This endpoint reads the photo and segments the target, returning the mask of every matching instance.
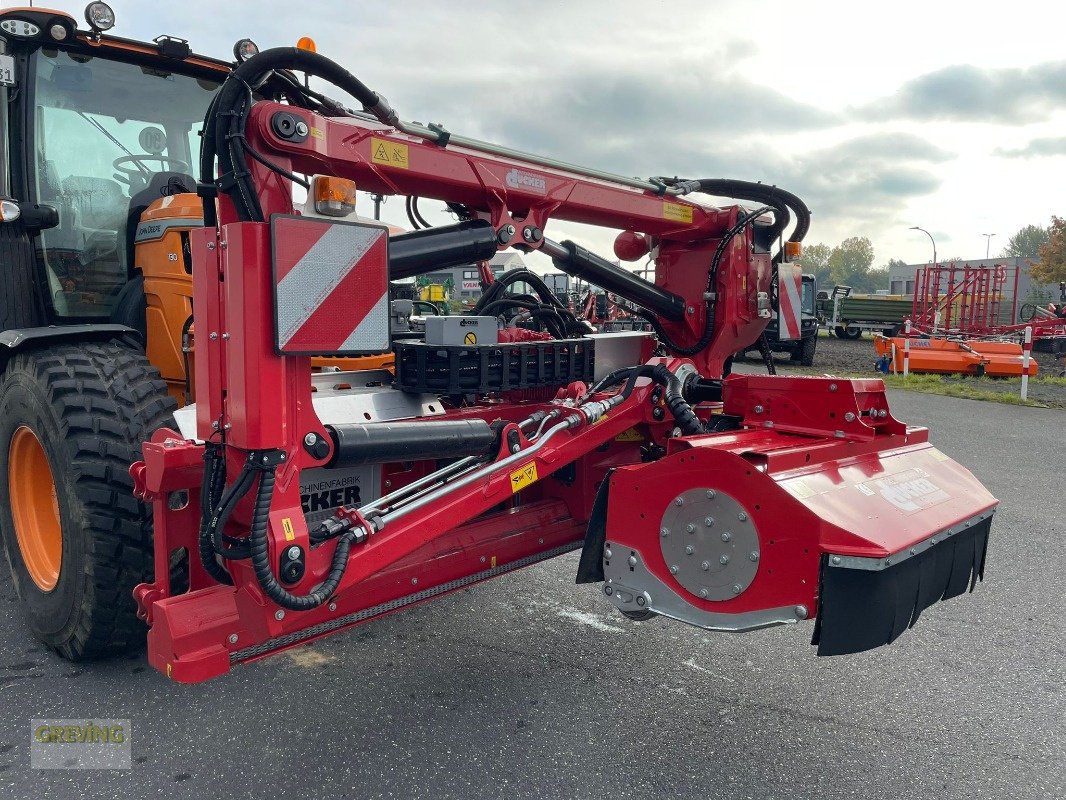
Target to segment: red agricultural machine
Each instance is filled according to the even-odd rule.
[[[133,471],[138,493],[154,503],[156,579],[135,592],[149,626],[149,662],[176,681],[193,682],[439,595],[580,548],[578,583],[596,582],[619,611],[636,620],[659,614],[709,630],[740,631],[815,619],[813,641],[821,655],[852,653],[892,642],[933,603],[971,590],[982,573],[995,500],[971,474],[929,443],[926,429],[896,421],[879,380],[722,375],[728,356],[756,341],[773,312],[775,273],[807,232],[808,210],[796,196],[768,185],[727,180],[630,179],[518,152],[451,133],[442,126],[404,123],[384,99],[331,60],[287,47],[252,56],[226,79],[207,116],[200,166],[206,224],[190,234],[196,317],[195,404],[177,412],[179,430],[157,431]],[[503,336],[493,315],[443,318],[418,339],[390,332],[389,280],[479,261],[509,247],[550,255],[558,269],[595,284],[639,307],[655,332],[588,336],[550,295],[513,300],[544,321],[551,338]],[[349,217],[354,189],[440,200],[461,216],[459,223],[400,235]],[[654,284],[569,241],[555,242],[546,235],[555,219],[622,229],[656,249]],[[364,106],[355,112],[294,80],[286,83],[286,101],[263,95],[264,80],[287,71],[306,73],[342,88]],[[396,371],[311,373],[311,355],[351,357],[393,349]],[[290,185],[305,175],[330,217],[296,214]],[[169,567],[178,552],[191,554],[187,586],[172,581]],[[692,192],[753,202],[754,208],[691,202]],[[655,337],[669,355],[654,358]]]

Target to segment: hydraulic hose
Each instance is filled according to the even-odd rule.
[[[338,64],[321,55],[296,48],[273,48],[257,54],[239,66],[228,76],[208,113],[204,130],[204,144],[201,154],[201,183],[214,183],[213,164],[217,156],[222,174],[219,187],[231,196],[241,221],[262,221],[262,213],[254,188],[250,183],[242,142],[244,123],[248,111],[250,87],[255,87],[273,71],[286,69],[300,71],[326,80],[354,97],[381,122],[394,127],[400,124],[399,118],[387,101]]]
[[[219,506],[225,485],[225,471],[223,458],[217,451],[217,445],[209,444],[205,447],[204,459],[205,463],[204,478],[200,495],[201,518],[198,540],[198,550],[201,563],[206,572],[217,582],[224,585],[232,585],[232,580],[227,570],[217,561],[210,524],[215,510]]]
[[[262,469],[252,517],[250,540],[250,552],[253,569],[260,587],[266,595],[278,605],[289,610],[300,611],[311,610],[325,603],[336,590],[345,571],[352,544],[358,536],[359,531],[350,529],[341,534],[337,539],[329,571],[324,581],[306,595],[296,595],[284,589],[274,576],[270,561],[267,535],[269,510],[275,482],[274,468]]]
[[[652,379],[665,388],[664,397],[668,409],[677,423],[683,435],[696,435],[704,432],[704,427],[683,396],[683,387],[679,378],[662,364],[657,364],[653,369]]]
[[[698,191],[704,193],[750,200],[764,203],[772,207],[775,211],[775,223],[771,229],[774,239],[783,232],[789,221],[788,208],[796,213],[796,225],[788,241],[801,242],[810,228],[810,211],[804,202],[797,196],[783,189],[762,183],[730,179],[703,178],[677,182],[676,186],[686,192]]]

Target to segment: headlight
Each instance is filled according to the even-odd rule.
[[[255,43],[250,39],[245,38],[239,40],[234,44],[233,53],[235,60],[242,63],[259,53],[259,49]]]
[[[99,32],[110,30],[115,24],[115,16],[114,12],[110,6],[103,2],[92,2],[85,8],[85,18],[87,23],[94,31]]]

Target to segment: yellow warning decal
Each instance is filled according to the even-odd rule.
[[[295,541],[295,534],[291,519],[292,518],[282,518],[282,525],[286,541]]]
[[[310,136],[315,139],[321,140],[325,140],[325,133],[322,129],[314,127],[310,127],[309,132]]]
[[[638,432],[636,428],[630,428],[615,437],[615,441],[624,442],[636,442],[644,440],[644,436]]]
[[[496,562],[497,558],[494,554],[492,557],[491,555],[491,561],[490,565],[492,569],[496,567]]]
[[[663,218],[672,221],[687,223],[692,223],[693,219],[693,208],[691,206],[668,202],[664,202],[663,207]]]
[[[934,448],[930,448],[930,455],[936,460],[941,462],[949,460],[949,457],[937,448],[933,447]]]
[[[536,482],[538,479],[537,467],[535,462],[530,462],[510,474],[512,492],[516,493],[522,489]]]
[[[166,675],[168,679],[172,679],[172,663],[167,663],[166,670]]]
[[[475,345],[477,342],[477,338],[476,333],[471,331],[466,333],[464,337],[464,343],[468,345]]]
[[[371,137],[371,158],[374,163],[405,169],[409,169],[409,147],[405,144],[401,144],[382,139]]]

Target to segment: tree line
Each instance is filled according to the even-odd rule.
[[[889,269],[907,264],[903,260],[892,258],[879,267],[874,267],[874,249],[869,237],[849,237],[834,247],[821,243],[805,247],[802,257],[797,260],[804,272],[814,274],[820,286],[849,285],[857,292],[872,292],[889,289]],[[1020,257],[1036,260],[1030,270],[1033,280],[1040,283],[1053,284],[1066,279],[1066,218],[1053,216],[1050,226],[1044,227],[1033,224],[1025,226],[1010,237],[999,256],[1006,258]],[[940,259],[941,263],[965,260],[961,258]]]

